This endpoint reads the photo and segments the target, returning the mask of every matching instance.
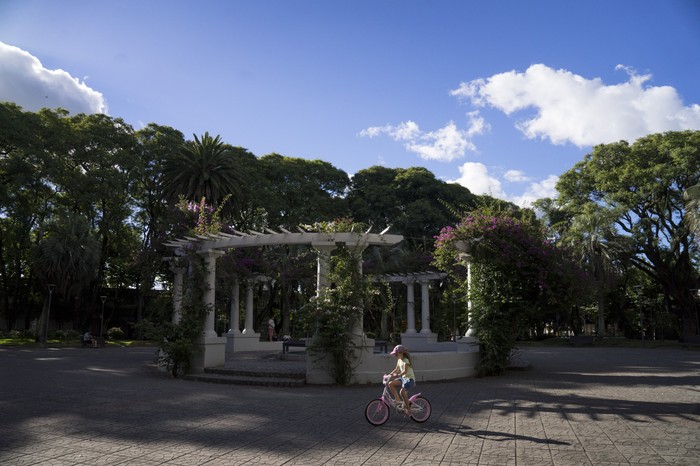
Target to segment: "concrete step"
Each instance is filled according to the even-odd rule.
[[[200,374],[193,374],[185,376],[185,380],[214,383],[240,385],[256,386],[279,387],[301,387],[306,385],[305,374],[302,378],[296,377],[291,377],[287,374],[280,374],[276,377],[269,374],[269,373],[262,376],[249,375],[214,373],[207,372]]]
[[[261,378],[281,378],[305,380],[306,374],[304,370],[274,370],[248,369],[237,369],[222,367],[204,368],[204,374],[213,374],[225,376]]]
[[[206,367],[203,374],[192,374],[185,377],[186,380],[193,380],[199,382],[205,382],[238,385],[252,385],[264,387],[303,387],[306,383],[306,372],[302,370],[289,368],[289,369],[264,370],[259,368],[237,369],[222,367]]]

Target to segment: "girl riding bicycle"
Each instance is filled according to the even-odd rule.
[[[415,376],[412,365],[412,360],[408,350],[404,345],[397,345],[390,354],[397,358],[397,364],[394,370],[387,375],[399,377],[389,382],[389,387],[395,400],[399,400],[398,388],[400,385],[400,394],[404,404],[404,411],[406,415],[410,414],[410,402],[408,398],[408,390],[415,386]]]

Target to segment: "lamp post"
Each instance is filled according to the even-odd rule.
[[[105,295],[101,295],[103,296],[100,296],[102,304],[101,317],[100,337],[104,336],[103,335],[103,331],[104,311],[104,307],[107,296]]]
[[[48,284],[49,296],[47,315],[45,327],[44,332],[44,346],[46,347],[48,343],[48,330],[50,318],[51,307],[52,297],[52,293],[55,287],[55,284]]]

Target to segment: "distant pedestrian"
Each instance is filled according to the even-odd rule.
[[[275,334],[275,323],[274,316],[271,316],[268,322],[268,341],[273,341],[273,338]]]
[[[88,329],[83,336],[83,346],[87,346],[90,345],[94,348],[98,347],[97,346],[97,342],[89,330]]]

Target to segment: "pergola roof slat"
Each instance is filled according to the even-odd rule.
[[[236,248],[241,247],[256,247],[288,244],[299,245],[337,244],[342,243],[349,245],[393,245],[403,240],[403,236],[348,232],[336,233],[325,233],[301,231],[297,233],[286,231],[282,233],[263,233],[251,230],[246,233],[234,230],[235,235],[217,233],[207,236],[189,237],[185,236],[185,239],[172,240],[165,244],[170,247],[181,247],[185,245],[190,245],[201,251]]]

